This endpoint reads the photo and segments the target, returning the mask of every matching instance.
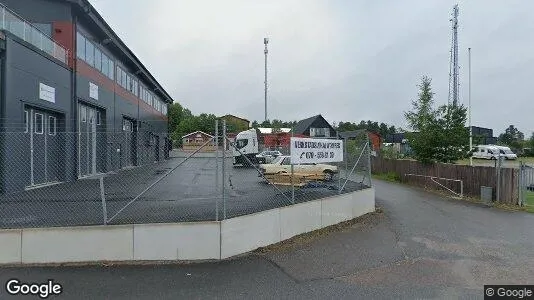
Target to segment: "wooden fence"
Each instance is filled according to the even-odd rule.
[[[419,186],[439,189],[440,186],[427,177],[415,176],[406,176],[406,174],[411,174],[461,180],[463,181],[463,191],[464,195],[469,196],[480,197],[482,185],[493,189],[493,200],[497,199],[496,195],[497,189],[497,169],[493,167],[441,164],[425,165],[417,161],[405,160],[386,159],[381,157],[371,157],[371,169],[373,174],[383,174],[391,172],[395,173],[402,182]],[[511,204],[518,204],[518,184],[519,170],[510,168],[501,168],[500,202]],[[441,184],[458,193],[460,192],[460,182],[441,180],[436,180]]]

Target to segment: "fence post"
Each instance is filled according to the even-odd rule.
[[[337,163],[338,169],[338,194],[341,194],[341,171],[342,163],[344,162],[339,162]],[[344,157],[345,160],[346,158],[346,157],[345,153],[343,153]],[[343,151],[345,151],[345,145],[343,148]],[[346,139],[341,140],[343,141]]]
[[[501,182],[501,166],[502,162],[500,154],[498,157],[497,170],[497,176],[496,193],[497,193],[496,197],[496,201],[499,202],[500,202],[500,194],[501,186],[500,188]]]
[[[226,126],[226,120],[222,119],[223,142],[224,148],[223,146],[222,167],[222,190],[223,210],[223,218],[225,221],[227,216],[226,209],[226,202],[225,191],[226,181],[225,183],[226,177],[225,171],[226,159],[226,141],[227,137]]]
[[[295,204],[295,195],[294,178],[294,165],[292,161],[291,162],[291,177],[292,195],[291,200],[292,204]],[[294,128],[292,128],[291,131],[291,136],[293,139],[294,135]],[[289,149],[290,153],[290,161],[291,159],[291,143]],[[292,142],[290,139],[290,143]]]
[[[103,211],[103,215],[104,225],[107,225],[107,208],[105,196],[104,187],[103,176],[100,176],[99,182],[100,188],[100,193],[102,204]]]
[[[525,196],[526,196],[525,190],[526,184],[526,179],[525,164],[521,161],[520,163],[518,181],[519,179],[518,189],[519,189],[518,193],[519,203],[520,206],[526,206],[526,200]]]
[[[367,160],[368,166],[367,164],[368,171],[368,175],[367,173],[369,180],[369,187],[372,187],[372,179],[371,174],[372,176],[371,169],[371,143],[369,135],[370,134],[366,132],[368,148],[367,149]]]
[[[219,121],[215,119],[215,163],[216,167],[215,178],[215,186],[217,193],[219,190],[219,161],[218,163],[219,155]],[[219,198],[217,194],[215,203],[216,209],[216,221],[220,220],[219,219]]]

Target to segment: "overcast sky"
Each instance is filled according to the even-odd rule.
[[[268,78],[268,119],[297,120],[321,113],[330,122],[374,120],[406,128],[403,112],[411,108],[411,100],[416,97],[421,76],[426,75],[432,77],[436,104],[447,103],[451,35],[450,20],[453,5],[459,2],[460,103],[468,104],[468,47],[472,47],[472,115],[473,125],[493,128],[496,136],[510,124],[514,124],[529,137],[534,127],[534,0],[465,0],[461,1],[439,0],[381,0],[377,1],[323,0],[211,0],[90,0],[115,31],[148,68],[175,100],[195,113],[233,114],[252,120],[264,120],[264,70],[263,37],[269,37]]]

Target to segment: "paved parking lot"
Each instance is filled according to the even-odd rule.
[[[233,168],[229,159],[227,163],[227,196],[223,202],[220,186],[216,187],[216,175],[215,158],[203,157],[188,160],[119,213],[109,224],[205,221],[221,219],[225,216],[223,208],[226,208],[226,218],[233,217],[291,204],[291,187],[276,187],[262,182],[253,168]],[[0,196],[0,228],[44,227],[53,226],[92,225],[103,224],[104,220],[103,208],[98,177],[31,190],[16,194]],[[105,195],[108,220],[157,180],[184,160],[183,158],[172,158],[167,161],[152,165],[135,168],[104,176]],[[295,203],[303,202],[338,194],[337,181],[327,185],[314,188],[295,189]],[[344,192],[365,188],[361,184],[349,181],[346,186]]]

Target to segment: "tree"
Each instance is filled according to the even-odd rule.
[[[527,155],[532,156],[534,156],[534,132],[533,132],[530,138],[527,142],[526,145],[529,150],[527,154]]]
[[[465,125],[467,117],[467,109],[462,105],[459,106],[447,105],[440,106],[437,110],[433,108],[434,102],[433,98],[434,94],[431,88],[431,78],[424,76],[419,87],[420,91],[417,100],[412,101],[413,110],[405,113],[405,117],[410,127],[415,132],[407,133],[407,138],[417,160],[426,164],[436,162],[441,162],[450,163],[467,156],[469,132]]]
[[[498,139],[501,144],[508,146],[513,149],[519,150],[522,148],[522,144],[524,139],[524,134],[517,129],[514,125],[510,125],[506,130],[505,128],[505,132],[499,135]]]
[[[180,104],[175,102],[169,106],[168,113],[168,118],[169,130],[170,132],[174,132],[180,122],[186,117],[190,116],[191,112],[188,110],[183,108]]]

